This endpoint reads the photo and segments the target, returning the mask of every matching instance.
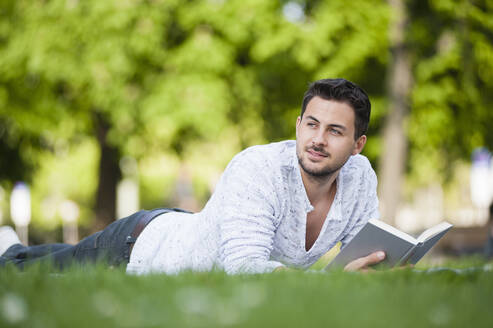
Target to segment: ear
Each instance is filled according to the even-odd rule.
[[[363,149],[366,143],[367,139],[366,135],[362,135],[356,140],[352,154],[353,155],[359,154]]]
[[[296,137],[298,137],[298,131],[300,127],[301,123],[301,119],[302,120],[300,116],[297,117],[296,126]]]

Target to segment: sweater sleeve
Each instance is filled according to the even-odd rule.
[[[269,180],[268,176],[270,169],[267,161],[262,161],[257,158],[249,158],[248,154],[238,154],[228,166],[217,186],[214,195],[216,203],[221,205],[218,211],[220,219],[220,257],[223,267],[228,274],[247,273],[263,273],[270,272],[283,264],[269,259],[273,246],[273,239],[276,228],[276,194],[273,184]]]

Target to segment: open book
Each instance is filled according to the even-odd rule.
[[[391,267],[406,264],[414,264],[418,262],[438,241],[452,226],[449,222],[443,222],[423,232],[419,237],[415,238],[379,220],[374,219],[370,219],[367,223],[349,243],[339,253],[325,268],[327,270],[336,267],[342,268],[350,262],[358,258],[363,257],[380,250],[386,252],[386,259],[380,263],[390,268]]]

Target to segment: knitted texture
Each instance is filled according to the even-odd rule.
[[[177,273],[185,270],[206,271],[218,268],[230,274],[271,272],[277,267],[285,265],[304,269],[312,265],[339,241],[345,246],[370,218],[378,218],[377,178],[369,162],[363,155],[351,156],[338,175],[336,196],[317,239],[309,250],[305,251],[306,216],[313,208],[308,199],[302,180],[295,149],[295,141],[290,140],[271,144],[251,147],[235,156],[222,175],[211,198],[201,212],[193,214],[171,212],[159,216],[147,226],[136,241],[126,272],[139,274],[152,272]]]

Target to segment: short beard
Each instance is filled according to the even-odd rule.
[[[344,164],[343,164],[336,168],[327,168],[317,171],[311,170],[307,168],[304,164],[302,159],[298,155],[298,162],[300,166],[303,170],[306,173],[310,176],[317,179],[317,180],[322,179],[328,178],[338,171]]]
[[[299,165],[304,172],[310,177],[314,180],[323,181],[329,178],[334,174],[338,172],[342,167],[346,163],[350,156],[349,155],[343,163],[335,163],[336,167],[326,167],[319,170],[312,170],[306,167],[304,164],[302,156],[301,157],[302,152],[297,144],[296,149],[296,153]],[[326,154],[330,157],[330,155],[324,151],[315,147],[311,147],[317,151],[322,152]]]

